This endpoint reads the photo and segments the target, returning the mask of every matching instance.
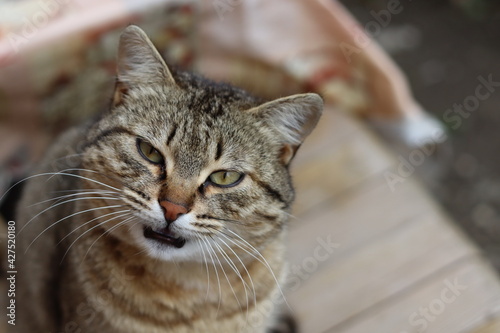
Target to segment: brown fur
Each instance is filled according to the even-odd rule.
[[[322,100],[315,94],[296,95],[265,103],[234,87],[211,82],[192,74],[169,70],[144,33],[137,27],[129,26],[122,35],[119,50],[117,87],[110,110],[94,122],[68,132],[54,145],[39,169],[40,173],[58,173],[37,176],[30,180],[18,209],[18,242],[20,249],[18,284],[18,318],[15,332],[267,332],[275,325],[282,302],[281,288],[285,279],[286,267],[283,257],[286,223],[294,196],[287,167],[296,150],[318,121],[322,107]],[[234,170],[244,175],[240,183],[231,187],[218,187],[208,181],[210,174],[220,170]],[[168,231],[185,240],[184,246],[178,248],[145,237],[147,229]],[[186,208],[187,212],[168,226],[159,203],[164,199]],[[138,150],[138,138],[152,145],[164,157],[161,163],[150,163]]]

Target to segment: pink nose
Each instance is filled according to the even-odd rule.
[[[165,218],[168,223],[175,221],[180,215],[187,213],[187,209],[184,206],[177,204],[171,202],[166,200],[163,200],[159,202],[159,203],[162,208],[164,212]]]

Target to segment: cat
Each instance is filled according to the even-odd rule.
[[[287,277],[284,257],[287,222],[294,197],[289,166],[299,146],[315,127],[322,113],[323,101],[316,93],[304,93],[265,102],[231,85],[212,82],[197,75],[168,67],[145,33],[139,27],[131,25],[121,35],[118,50],[116,86],[110,108],[96,119],[64,133],[51,148],[35,174],[28,181],[17,209],[17,235],[18,257],[16,326],[8,327],[13,332],[118,332],[122,333],[211,332],[277,332],[281,315],[287,306],[282,292]]]

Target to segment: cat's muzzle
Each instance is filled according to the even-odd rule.
[[[159,230],[154,230],[149,227],[144,227],[144,236],[145,238],[154,240],[166,245],[173,246],[177,248],[181,248],[185,245],[186,241],[183,237],[178,237],[173,233],[169,227],[166,227]]]

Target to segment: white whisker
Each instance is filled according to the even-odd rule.
[[[298,217],[287,212],[283,211],[286,215],[294,219],[299,220],[299,218]]]
[[[253,280],[249,272],[246,267],[246,266],[241,259],[236,253],[224,240],[219,238],[218,240],[220,241],[234,254],[241,264],[246,273],[249,278],[252,288],[253,292],[254,304],[255,306],[257,304],[256,295],[256,291],[255,286],[253,282]],[[247,286],[249,285],[247,284],[246,284]],[[250,286],[249,289],[250,291]]]
[[[262,260],[259,259],[249,251],[246,252],[253,257],[267,267],[267,268],[271,274],[285,303],[290,310],[292,310],[286,298],[278,280],[274,272],[269,264],[263,255],[253,246],[247,241],[243,238],[234,232],[227,228],[225,228],[226,230],[230,232],[235,236],[239,238],[243,243],[244,244],[254,251]],[[232,241],[229,237],[225,237],[236,245],[236,240]],[[238,245],[242,250],[244,248]]]
[[[93,200],[100,199],[117,200],[121,200],[120,198],[108,197],[85,197],[83,198],[76,198],[57,203],[52,205],[38,213],[34,216],[20,229],[19,234],[35,219],[39,216],[47,211],[63,204],[81,200]]]
[[[225,260],[231,268],[241,280],[244,289],[246,302],[246,317],[248,321],[249,301],[247,286],[249,290],[250,288],[244,279],[234,263],[221,246],[215,242],[214,243],[215,245],[219,250]]]
[[[238,297],[237,296],[235,291],[227,274],[219,258],[214,249],[214,253],[218,263],[221,268],[224,275],[234,296],[241,310],[243,309]],[[214,242],[214,243],[216,246],[218,245]],[[219,253],[221,253],[220,251]]]
[[[99,216],[88,221],[82,224],[73,230],[64,237],[58,242],[58,245],[73,233],[75,232],[86,225],[87,225],[94,221],[105,217],[111,215],[126,213],[115,217],[113,218],[118,218],[124,216],[130,212],[130,211],[131,210],[127,209],[125,210],[124,210],[113,212]],[[105,221],[106,222],[110,220]]]
[[[94,241],[88,249],[82,260],[82,264],[83,262],[93,246],[98,240],[108,233],[109,233],[113,230],[123,225],[127,222],[137,217],[134,216],[132,216],[126,219],[114,226],[104,232],[97,238]],[[101,223],[97,225],[95,226],[103,225],[103,223]]]
[[[58,171],[60,172],[52,173],[45,173],[48,174],[52,174],[47,181],[54,177],[55,176],[59,175],[70,176],[82,179],[88,180],[97,184],[101,185],[119,192],[121,190],[112,186],[101,182],[81,175],[68,173],[63,171]],[[75,168],[73,169],[65,169],[68,171],[83,171],[87,172],[98,173],[97,171],[85,169],[79,169]]]
[[[44,176],[62,175],[67,176],[79,178],[88,180],[92,182],[93,182],[120,192],[120,190],[116,188],[98,181],[85,177],[78,175],[66,173],[56,172],[45,172],[47,173],[42,173],[30,176],[27,177],[17,182],[8,188],[4,194],[0,197],[0,203],[6,195],[15,187],[20,184],[28,180],[39,177]],[[81,169],[84,170],[86,169]]]
[[[210,275],[207,260],[205,253],[205,252],[202,246],[201,241],[199,238],[196,238],[198,245],[199,246],[202,253],[206,270],[207,278],[207,292],[205,298],[205,300],[207,300],[209,295],[210,285]]]
[[[99,194],[109,194],[116,193],[113,191],[87,191],[89,192],[84,192],[69,194],[56,197],[38,202],[28,206],[28,207],[32,207],[38,205],[48,202],[53,201],[55,201],[67,198],[74,196],[82,195]]]
[[[63,190],[51,191],[51,193],[74,193],[88,191],[95,191],[104,192],[115,193],[119,194],[120,192],[109,190],[99,189],[87,188],[83,188],[81,189]]]
[[[216,314],[216,318],[220,309],[222,297],[222,292],[219,274],[216,266],[215,265],[215,261],[212,255],[211,247],[207,240],[205,238],[201,238],[201,239],[205,244],[206,248],[211,259],[212,266],[214,267],[215,273],[217,278],[219,294],[218,302],[218,306]]]
[[[33,243],[46,231],[55,225],[67,219],[77,215],[92,211],[103,209],[115,208],[119,207],[123,207],[125,205],[112,205],[114,206],[109,206],[99,207],[93,208],[78,212],[72,214],[63,218],[62,218],[54,223],[52,223],[46,228],[37,236],[33,239],[33,240],[28,246],[25,251],[26,254],[27,252]],[[22,230],[21,228],[20,233]]]

